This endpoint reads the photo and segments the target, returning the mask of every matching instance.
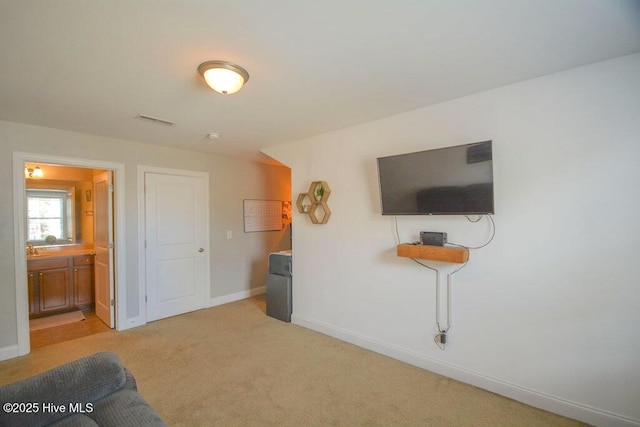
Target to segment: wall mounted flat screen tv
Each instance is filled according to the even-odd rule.
[[[492,140],[475,143],[405,154],[377,158],[382,215],[477,215],[494,213],[493,171],[492,154]]]

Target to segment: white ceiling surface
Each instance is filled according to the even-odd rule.
[[[259,148],[282,144],[558,71],[640,51],[640,0],[330,0],[316,1],[294,0],[0,0],[0,119],[243,158],[260,159]],[[251,78],[240,92],[225,97],[207,88],[197,71],[198,64],[215,58],[234,62],[248,69]],[[176,122],[174,127],[148,123],[135,118],[140,113]],[[219,132],[219,140],[209,140],[207,133]]]

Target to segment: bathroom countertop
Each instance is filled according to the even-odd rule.
[[[77,256],[82,255],[95,255],[95,251],[92,249],[75,249],[71,250],[51,251],[45,251],[36,255],[27,255],[27,260],[50,259],[54,258],[69,257]]]

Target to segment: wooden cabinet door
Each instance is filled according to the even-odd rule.
[[[36,296],[37,282],[37,273],[33,272],[28,272],[28,290],[29,312],[29,316],[31,316],[38,313],[39,304]]]
[[[69,268],[58,268],[56,269],[42,270],[38,272],[38,285],[40,308],[40,312],[43,313],[70,308],[71,304]]]
[[[94,301],[94,280],[93,265],[74,266],[74,306],[90,306]]]

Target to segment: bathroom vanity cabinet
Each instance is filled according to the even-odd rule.
[[[29,314],[30,318],[35,318],[77,310],[91,310],[94,303],[94,254],[85,255],[45,257],[27,260],[28,274]]]

